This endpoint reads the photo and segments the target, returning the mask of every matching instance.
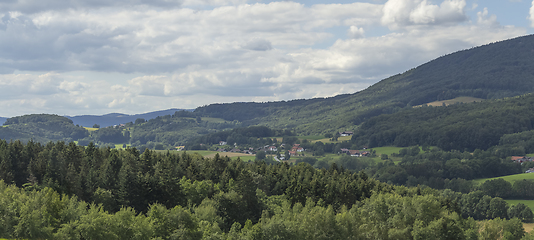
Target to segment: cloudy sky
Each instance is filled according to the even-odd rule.
[[[62,115],[101,114],[116,112],[131,114],[174,108],[194,108],[212,103],[253,101],[260,102],[334,96],[338,94],[357,92],[389,76],[400,73],[443,55],[459,50],[529,34],[534,30],[534,1],[526,0],[393,0],[339,1],[186,0],[3,0],[0,4],[0,116],[9,117],[33,113],[50,113]]]

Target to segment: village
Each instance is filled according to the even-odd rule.
[[[222,153],[238,153],[250,155],[255,155],[263,151],[267,155],[273,156],[275,160],[279,161],[288,160],[292,157],[297,157],[316,156],[321,155],[321,151],[317,151],[309,141],[305,140],[301,143],[288,144],[281,142],[281,143],[275,140],[273,143],[261,146],[256,146],[240,145],[236,143],[230,144],[225,141],[219,141],[219,143],[212,146],[207,146],[210,150]],[[370,155],[370,151],[365,151],[366,147],[364,147],[364,150],[357,150],[346,148],[339,148],[334,153],[342,155],[345,154],[354,157],[365,157]],[[345,132],[339,132],[339,137],[353,136],[353,132],[343,131]],[[184,149],[182,145],[176,149],[180,151]]]

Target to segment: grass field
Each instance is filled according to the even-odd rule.
[[[118,149],[124,149],[123,146],[125,144],[115,144],[115,148]],[[126,144],[126,147],[130,147],[132,145],[130,144]]]
[[[388,155],[389,159],[393,161],[396,164],[400,162],[402,158],[398,157],[391,157],[391,154],[394,153],[399,153],[400,149],[403,149],[400,147],[395,147],[390,146],[386,147],[381,147],[373,148],[374,152],[375,150],[376,152],[377,157],[372,158],[378,163],[383,161],[385,161],[381,159],[381,154],[385,154]]]
[[[311,141],[313,143],[320,141],[324,143],[337,143],[349,140],[351,140],[351,137],[353,136],[343,136],[338,138],[338,141],[331,141],[330,138],[326,138],[322,137],[322,138]]]
[[[98,130],[100,128],[96,128],[84,127],[84,128],[90,132]]]
[[[375,150],[377,155],[386,154],[389,156],[390,155],[393,153],[397,153],[397,155],[402,148],[400,147],[377,147],[372,149]]]
[[[534,173],[523,173],[519,174],[505,176],[492,178],[475,179],[473,181],[480,184],[486,181],[501,178],[512,183],[516,181],[525,179],[530,180],[534,180]]]
[[[510,206],[513,205],[515,205],[519,203],[523,203],[524,204],[530,208],[534,211],[534,200],[505,200]]]
[[[298,139],[302,140],[306,139],[307,140],[317,140],[322,139],[325,137],[323,136],[311,135],[313,136],[298,136]]]
[[[448,105],[459,103],[467,103],[483,101],[484,99],[477,98],[471,97],[457,97],[457,98],[446,100],[431,102],[426,104],[426,105],[431,106],[443,106],[443,104]],[[420,107],[423,105],[417,105],[419,106],[414,106],[416,107]]]

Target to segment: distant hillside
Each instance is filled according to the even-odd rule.
[[[87,137],[89,134],[87,130],[82,127],[75,126],[71,120],[61,116],[45,114],[33,114],[31,115],[27,115],[15,117],[7,119],[2,127],[0,127],[0,139],[13,140],[20,140],[24,142],[31,140],[38,142],[45,143],[49,141],[73,141]]]
[[[91,127],[95,124],[97,124],[101,127],[105,127],[117,125],[135,121],[136,119],[141,118],[147,120],[155,118],[159,116],[171,115],[178,111],[185,110],[183,109],[170,109],[164,110],[140,114],[130,115],[118,113],[112,113],[104,115],[84,115],[71,117],[66,115],[66,117],[72,120],[74,124],[86,127]],[[185,111],[191,111],[190,109]]]
[[[352,138],[355,143],[371,147],[388,146],[397,146],[402,147],[418,145],[424,145],[437,146],[445,150],[457,149],[473,151],[477,149],[485,150],[499,144],[500,139],[507,134],[529,131],[534,129],[534,94],[528,94],[523,96],[465,104],[457,104],[444,107],[425,107],[409,109],[392,114],[386,114],[374,117],[365,122],[354,134]]]
[[[386,113],[394,113],[408,107],[435,101],[451,99],[461,96],[474,97],[484,99],[494,99],[515,96],[532,92],[534,87],[534,34],[453,53],[436,59],[404,73],[387,78],[360,92],[328,98],[261,103],[246,103],[214,104],[198,108],[194,111],[204,116],[219,117],[229,121],[236,120],[240,121],[247,125],[259,124],[279,128],[289,128],[294,129],[300,134],[318,134],[342,130],[352,130],[371,117]]]

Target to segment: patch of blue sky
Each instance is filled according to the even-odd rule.
[[[496,1],[473,1],[478,3],[478,7],[475,12],[475,17],[477,12],[483,11],[484,7],[488,9],[488,15],[496,14],[498,23],[504,26],[511,25],[528,28],[531,22],[528,20],[529,12],[532,2],[525,0],[518,1],[502,0]]]

